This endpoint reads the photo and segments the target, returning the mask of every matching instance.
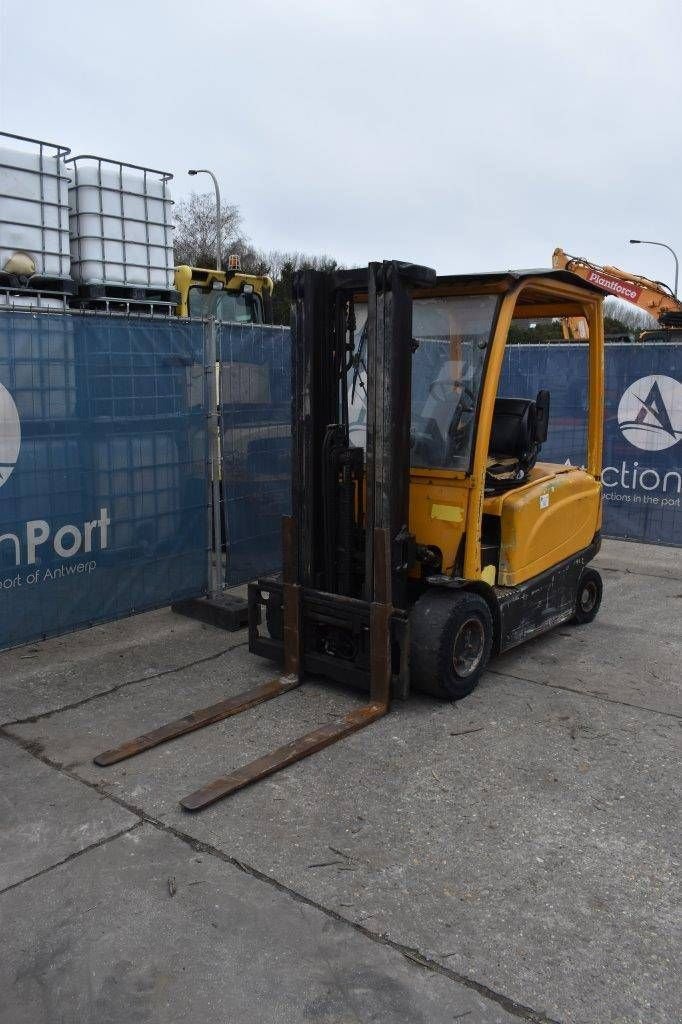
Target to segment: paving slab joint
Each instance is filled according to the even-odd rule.
[[[11,884],[0,890],[0,897],[5,894],[68,863],[121,837],[134,831],[144,824],[144,820],[140,819],[132,825],[125,827],[110,835],[103,837],[99,840],[79,850],[73,852],[63,859]]]
[[[50,759],[33,743],[6,731],[4,727],[0,727],[0,734],[18,745],[44,764],[91,789],[136,815],[140,820],[134,825],[122,831],[120,835],[132,831],[142,824],[146,824],[179,840],[196,852],[210,856],[234,867],[258,881],[268,884],[297,902],[309,906],[327,917],[352,929],[372,941],[394,950],[421,968],[440,975],[475,992],[482,997],[498,1005],[508,1013],[532,1024],[561,1024],[563,1023],[496,991],[483,983],[455,971],[439,962],[424,955],[417,949],[408,946],[377,932],[372,931],[363,925],[312,899],[252,866],[150,815],[141,808],[109,792],[100,784],[83,779],[68,768]],[[92,849],[110,840],[106,839],[86,849]],[[81,852],[66,859],[70,860]]]

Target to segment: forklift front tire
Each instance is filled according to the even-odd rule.
[[[603,585],[601,575],[594,568],[585,568],[581,574],[577,590],[575,612],[571,621],[576,624],[585,624],[593,621],[599,609],[602,598]]]
[[[414,688],[448,700],[458,700],[470,694],[476,686],[489,661],[493,640],[493,622],[490,609],[484,598],[474,592],[441,590],[433,589],[422,595],[416,602],[410,614],[410,678]]]

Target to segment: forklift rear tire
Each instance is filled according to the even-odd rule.
[[[593,621],[599,609],[602,599],[603,583],[599,572],[592,568],[585,568],[581,574],[577,590],[575,612],[571,621],[576,624],[585,624]]]
[[[476,686],[489,661],[493,640],[493,621],[489,606],[481,596],[473,592],[438,590],[434,589],[426,592],[417,600],[410,613],[410,676],[412,685],[417,689],[448,700],[458,700],[470,694]]]

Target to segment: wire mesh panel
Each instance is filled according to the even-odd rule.
[[[501,397],[534,399],[541,388],[550,389],[551,399],[548,435],[540,456],[541,461],[570,463],[579,467],[586,463],[587,441],[586,426],[587,418],[587,345],[573,343],[566,345],[511,345],[507,347],[498,392]]]
[[[233,586],[281,568],[281,517],[289,512],[291,487],[291,336],[288,328],[253,325],[223,324],[219,326],[218,347],[220,362],[220,407],[222,427],[222,489],[227,542],[227,586]]]
[[[0,315],[0,648],[205,593],[207,572],[207,438],[202,325],[172,320],[8,312]]]
[[[682,345],[668,344],[615,344],[606,346],[603,475],[604,510],[603,531],[605,536],[682,546]],[[540,456],[541,460],[584,465],[586,449],[587,379],[587,346],[575,343],[544,345],[514,345],[507,348],[499,389],[500,396],[533,398],[542,387],[551,391],[549,434]]]

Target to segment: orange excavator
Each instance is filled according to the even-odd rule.
[[[682,335],[682,303],[666,284],[610,266],[599,266],[584,258],[569,255],[560,248],[555,248],[552,258],[553,269],[570,271],[609,294],[637,306],[658,320],[660,328],[641,331],[637,340],[673,340],[672,335],[678,340]],[[587,336],[587,325],[584,318],[572,318],[562,320],[562,331],[566,340],[585,341]]]

